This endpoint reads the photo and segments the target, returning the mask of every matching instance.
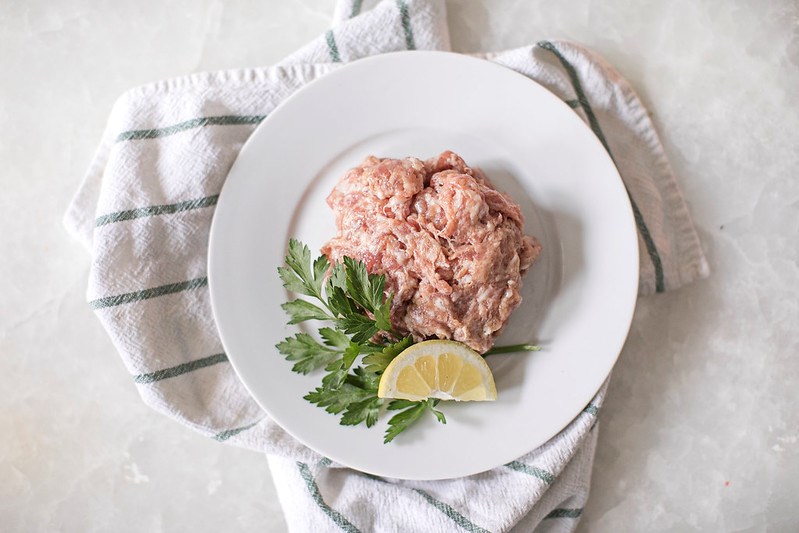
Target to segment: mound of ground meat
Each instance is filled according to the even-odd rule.
[[[541,247],[537,240],[523,233],[524,219],[517,204],[494,188],[479,169],[468,167],[460,156],[449,151],[426,161],[415,158],[381,159],[371,156],[343,176],[326,200],[336,216],[337,235],[321,249],[331,261],[341,261],[344,256],[364,261],[369,272],[386,275],[386,291],[393,293],[391,320],[393,327],[402,334],[412,334],[417,341],[429,338],[451,339],[463,342],[480,353],[490,349],[512,312],[521,302],[521,278],[539,255]]]

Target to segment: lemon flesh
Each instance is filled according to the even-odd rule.
[[[378,389],[378,397],[417,401],[432,398],[461,401],[496,401],[496,389],[492,373],[482,356],[462,343],[444,340],[431,340],[414,344],[399,354],[388,366],[381,377]]]

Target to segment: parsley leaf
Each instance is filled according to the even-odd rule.
[[[325,368],[328,373],[322,379],[323,388],[332,391],[338,390],[345,382],[347,375],[347,370],[344,366],[344,360],[340,358],[329,363]]]
[[[421,402],[409,400],[398,399],[390,402],[387,408],[389,410],[400,410],[417,405]]]
[[[314,287],[317,292],[321,300],[323,281],[324,283],[324,278],[330,266],[328,258],[324,255],[320,255],[313,263],[313,270]]]
[[[438,398],[432,401],[432,404],[429,398],[426,404],[428,404],[428,408],[434,415],[439,423],[446,424],[446,418],[443,412],[439,411],[434,408],[439,402]]]
[[[332,268],[325,287],[328,298],[332,294],[334,288],[346,289],[346,279],[345,266],[341,261],[333,264]]]
[[[358,343],[365,343],[379,331],[374,321],[363,315],[358,314],[354,314],[338,320],[337,323],[345,333],[351,335],[352,341]]]
[[[405,337],[399,341],[384,347],[381,351],[368,354],[363,358],[363,362],[367,371],[375,373],[382,373],[393,359],[413,343],[412,337]]]
[[[384,437],[384,444],[390,442],[399,434],[407,429],[416,421],[420,418],[425,411],[431,411],[440,423],[446,424],[446,420],[444,414],[434,408],[439,403],[439,399],[428,399],[424,401],[415,402],[407,400],[394,400],[389,403],[388,410],[403,410],[391,418],[388,423],[388,427]]]
[[[359,402],[376,396],[375,392],[363,389],[345,382],[341,387],[335,390],[327,389],[323,387],[319,387],[307,394],[304,399],[325,409],[329,413],[334,414],[338,414],[344,411],[351,404]]]
[[[379,330],[390,332],[392,332],[390,318],[390,309],[393,298],[393,294],[390,294],[385,302],[376,307],[373,313],[376,324]]]
[[[362,308],[367,311],[372,311],[372,308],[369,289],[369,276],[364,263],[345,256],[344,261],[346,277],[346,287],[350,297]]]
[[[385,275],[368,274],[365,263],[348,257],[344,257],[344,261],[346,278],[346,288],[351,298],[363,309],[373,314],[383,313],[385,305]],[[390,322],[386,321],[386,326],[379,328],[390,332]]]
[[[343,413],[340,423],[344,425],[355,425],[365,422],[368,428],[375,424],[379,416],[379,410],[383,403],[382,399],[377,398],[377,388],[379,379],[367,372],[361,367],[354,368],[354,374],[349,374],[339,388],[332,390],[321,386],[303,397],[310,402],[324,408],[328,412],[334,414]]]
[[[360,353],[360,346],[358,343],[350,341],[349,345],[344,351],[342,355],[343,368],[346,370],[349,370],[355,360]]]
[[[372,427],[377,421],[379,414],[379,409],[384,401],[376,396],[357,402],[351,403],[347,406],[346,410],[340,421],[340,425],[356,425],[365,422],[368,427]]]
[[[331,317],[321,308],[305,300],[297,299],[280,305],[290,317],[288,324],[295,324],[310,320],[327,320]]]
[[[356,303],[346,295],[345,289],[336,286],[328,291],[328,305],[335,317],[342,316],[349,316],[353,314],[362,314]]]
[[[426,409],[426,402],[408,402],[414,404],[395,415],[389,420],[387,429],[384,438],[384,443],[390,442],[399,434],[404,431],[414,423],[423,414]],[[391,401],[388,407],[389,410],[399,409],[397,402],[406,402],[402,400]]]
[[[378,389],[380,378],[376,374],[368,372],[364,367],[355,367],[353,375],[349,375],[347,379],[348,382],[365,390],[372,390],[376,392]]]
[[[305,333],[298,333],[293,337],[288,337],[276,345],[279,352],[285,356],[287,360],[296,362],[292,368],[294,372],[306,374],[324,365],[328,364],[340,354],[329,347],[323,346],[316,341],[309,335]]]
[[[384,275],[368,275],[368,292],[367,294],[370,307],[369,310],[375,312],[381,305],[384,299],[385,277]]]
[[[310,295],[309,292],[304,283],[297,275],[294,271],[289,268],[283,267],[278,267],[278,273],[282,281],[285,288],[290,291],[299,294],[303,294]]]
[[[345,350],[349,346],[350,342],[349,338],[343,333],[337,330],[328,327],[324,327],[319,330],[320,335],[324,340],[325,345],[336,348],[341,351]]]
[[[296,239],[290,239],[288,253],[285,259],[288,268],[279,267],[278,271],[285,287],[290,291],[322,299],[322,286],[325,274],[329,266],[329,262],[326,256],[322,255],[314,261],[313,268],[311,268],[311,257],[309,248]]]

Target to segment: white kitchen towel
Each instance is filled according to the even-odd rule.
[[[235,376],[217,334],[208,298],[206,268],[208,235],[215,204],[229,170],[242,145],[260,121],[296,89],[336,68],[336,64],[375,54],[407,49],[450,50],[443,0],[386,0],[378,3],[352,0],[337,3],[335,27],[276,66],[192,75],[135,88],[122,95],[113,108],[106,131],[89,170],[65,216],[66,228],[88,248],[92,257],[87,299],[112,339],[146,404],[210,437],[270,454],[269,460],[288,523],[293,531],[510,531],[573,531],[587,497],[596,437],[596,422],[606,386],[566,429],[543,446],[502,467],[470,477],[446,481],[416,482],[381,479],[337,466],[295,441],[261,411]],[[558,95],[584,119],[611,153],[632,200],[639,232],[641,295],[673,289],[708,274],[708,268],[690,218],[646,109],[625,80],[599,57],[579,45],[553,40],[485,57],[523,73]]]

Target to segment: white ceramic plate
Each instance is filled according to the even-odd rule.
[[[551,93],[524,76],[484,60],[438,52],[402,52],[361,60],[331,73],[300,90],[281,105],[255,130],[232,168],[217,205],[211,233],[209,260],[209,282],[214,313],[225,349],[239,377],[264,410],[288,432],[314,450],[344,465],[380,476],[409,479],[443,479],[479,473],[513,460],[549,440],[583,410],[610,372],[627,334],[635,304],[638,276],[637,238],[629,201],[615,166],[597,139],[573,111]],[[298,376],[273,346],[295,332],[279,306],[288,297],[277,276],[290,236],[303,240],[316,252],[335,233],[334,219],[324,200],[340,175],[370,154],[385,157],[431,157],[448,148],[463,156],[469,165],[481,167],[498,188],[509,193],[520,204],[527,220],[526,231],[540,238],[544,252],[524,280],[523,300],[497,344],[532,342],[543,345],[542,352],[488,357],[498,388],[497,402],[440,404],[449,421],[444,427],[429,417],[387,445],[382,444],[387,415],[373,428],[339,426],[339,419],[301,398],[318,385],[321,375]]]

